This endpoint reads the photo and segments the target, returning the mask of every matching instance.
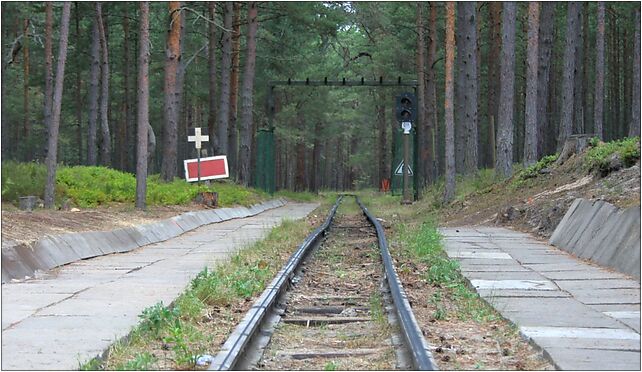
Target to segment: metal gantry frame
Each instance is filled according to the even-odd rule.
[[[377,79],[366,79],[362,77],[360,80],[349,80],[345,78],[338,80],[330,80],[326,77],[322,80],[311,80],[307,78],[304,80],[274,80],[267,83],[266,107],[267,115],[267,125],[259,129],[259,132],[267,132],[271,135],[264,136],[269,141],[274,141],[274,137],[273,133],[275,126],[275,109],[274,92],[276,87],[283,86],[335,87],[404,87],[413,88],[415,95],[418,85],[417,80],[402,80],[401,76],[394,80],[384,80],[381,76]],[[256,180],[255,185],[264,190],[271,193],[275,192],[275,165],[274,150],[269,151],[270,146],[264,143],[257,149],[256,176]],[[418,139],[414,143],[414,157],[415,172],[413,177],[414,189],[414,199],[418,201],[421,171],[419,173]],[[417,139],[421,135],[420,128],[422,126],[415,123],[414,127],[416,131]],[[273,142],[270,148],[274,148]]]

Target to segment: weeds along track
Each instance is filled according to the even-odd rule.
[[[351,198],[339,197],[330,212],[324,224],[307,237],[285,266],[257,301],[223,346],[210,367],[215,370],[246,369],[289,370],[329,370],[436,369],[425,341],[411,311],[393,267],[382,227],[360,202]]]

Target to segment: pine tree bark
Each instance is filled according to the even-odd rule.
[[[123,43],[123,54],[124,58],[123,71],[123,93],[122,116],[120,122],[118,135],[119,141],[118,151],[119,169],[124,171],[129,169],[129,152],[128,139],[130,134],[131,116],[131,109],[129,104],[130,98],[130,85],[129,81],[130,77],[129,34],[130,32],[128,8],[130,4],[126,3],[124,5],[123,30],[124,34]]]
[[[636,6],[635,17],[635,28],[633,54],[633,62],[632,95],[631,120],[629,124],[629,136],[640,136],[640,127],[641,97],[640,93],[641,89],[640,82],[641,77],[640,68],[641,59],[640,54],[640,8]]]
[[[88,129],[87,164],[91,166],[97,165],[97,134],[98,112],[99,87],[100,81],[100,36],[98,26],[98,22],[93,22],[92,27],[91,60],[91,65],[89,81],[89,90]]]
[[[464,173],[465,169],[464,164],[466,153],[466,139],[465,104],[464,96],[465,92],[465,82],[466,78],[465,71],[465,52],[463,44],[465,39],[464,28],[465,21],[462,9],[466,4],[457,1],[455,32],[456,53],[455,66],[455,80],[454,119],[455,126],[454,130],[455,140],[455,152],[456,174]]]
[[[515,44],[516,2],[504,2],[502,16],[502,47],[501,56],[500,95],[498,113],[497,147],[496,164],[495,168],[499,175],[506,178],[512,176],[513,136],[513,124],[514,101],[515,77]]]
[[[472,174],[477,170],[478,158],[478,117],[477,93],[478,89],[477,66],[477,51],[476,2],[458,2],[458,26],[462,31],[462,39],[460,44],[458,40],[458,51],[461,46],[461,52],[458,56],[463,58],[460,72],[464,75],[461,77],[463,85],[461,95],[458,99],[463,99],[463,110],[460,116],[461,119],[457,126],[464,130],[464,147],[463,172],[467,174]]]
[[[548,104],[549,94],[549,88],[552,65],[553,38],[555,10],[556,3],[545,1],[541,2],[540,19],[538,41],[538,56],[537,109],[537,132],[538,138],[537,151],[538,157],[545,153],[545,145],[549,126],[551,122],[551,117]]]
[[[166,42],[164,92],[164,114],[163,139],[163,154],[161,170],[161,178],[167,182],[171,182],[177,174],[177,155],[178,145],[177,141],[178,129],[178,123],[180,116],[180,93],[179,68],[181,53],[181,18],[180,2],[176,1],[168,2],[169,16],[169,27]]]
[[[83,147],[82,144],[83,140],[82,125],[82,113],[83,109],[81,92],[82,86],[81,74],[84,61],[83,60],[83,52],[77,47],[75,51],[75,65],[76,69],[75,78],[75,92],[74,96],[75,100],[76,128],[76,132],[77,152],[78,160],[77,164],[80,165],[83,163],[82,151]],[[80,13],[78,7],[78,2],[74,2],[75,28],[75,44],[80,46]]]
[[[417,115],[417,123],[415,124],[417,129],[417,139],[419,142],[419,158],[421,166],[415,166],[415,177],[418,177],[419,181],[422,186],[425,184],[427,175],[425,169],[428,162],[428,130],[426,116],[426,104],[425,100],[426,94],[426,83],[425,79],[426,71],[426,49],[424,19],[424,2],[417,2],[416,15],[416,29],[417,33],[416,48],[416,64],[417,80],[418,84],[416,93],[418,110]]]
[[[253,90],[255,73],[256,53],[256,36],[258,27],[257,10],[257,2],[249,2],[247,15],[248,25],[246,48],[245,68],[241,93],[241,120],[240,137],[239,160],[239,182],[247,186],[250,180],[250,167],[252,134],[253,112],[252,114],[253,102]]]
[[[496,124],[498,116],[498,99],[500,92],[500,72],[501,50],[501,24],[502,2],[491,2],[488,4],[489,14],[488,40],[490,40],[490,44],[487,63],[488,67],[488,95],[487,103],[488,121]],[[495,167],[495,157],[496,149],[489,145],[495,143],[496,134],[495,125],[493,125],[493,131],[489,130],[487,141],[488,145],[487,150],[488,167]]]
[[[102,143],[101,150],[101,164],[107,166],[111,166],[111,139],[108,116],[109,104],[109,64],[106,34],[102,14],[102,2],[96,2],[96,22],[98,26],[102,60],[101,69],[101,84],[100,107]]]
[[[524,165],[528,166],[537,162],[539,155],[537,151],[538,138],[537,117],[537,103],[538,61],[538,46],[540,6],[539,2],[531,1],[529,4],[528,12],[527,55],[526,97],[525,102],[525,132],[524,155]]]
[[[240,26],[241,4],[238,2],[234,2],[234,16],[232,40],[232,64],[230,88],[230,102],[228,132],[228,147],[227,151],[229,164],[231,168],[237,170],[238,146],[238,97],[238,93],[240,70],[240,42],[241,30]]]
[[[216,155],[222,155],[227,153],[228,128],[230,103],[230,80],[232,64],[232,44],[231,40],[234,14],[232,2],[226,2],[224,12],[224,22],[222,58],[221,71],[221,87],[220,100],[217,123],[216,146]]]
[[[53,10],[51,1],[47,1],[45,8],[45,41],[44,45],[45,63],[45,77],[44,75],[45,84],[43,102],[44,100],[44,120],[45,138],[49,138],[49,129],[51,126],[52,104],[53,98],[53,35]],[[45,145],[44,156],[47,157],[48,145]]]
[[[30,141],[31,131],[29,97],[29,83],[30,63],[29,54],[30,56],[29,47],[29,19],[25,18],[23,21],[23,141],[27,145]],[[24,156],[26,161],[31,161],[31,151],[25,147]]]
[[[572,134],[573,130],[574,98],[574,77],[576,56],[575,55],[578,37],[578,27],[580,20],[580,15],[581,3],[577,2],[568,2],[568,7],[566,29],[566,40],[565,44],[563,73],[561,114],[557,144],[558,151],[562,148],[566,139]]]
[[[585,33],[586,32],[583,28],[583,2],[579,2],[579,13],[577,21],[577,39],[575,45],[575,50],[574,54],[575,58],[574,80],[574,86],[573,95],[574,99],[573,108],[573,133],[578,134],[585,133],[584,120],[583,122],[584,116],[583,111],[585,107],[583,105],[584,96],[583,89],[583,76],[584,78],[583,65],[584,60],[583,55],[583,48]]]
[[[60,28],[59,50],[58,54],[51,116],[51,124],[48,141],[48,150],[46,160],[47,172],[47,176],[44,195],[44,207],[52,210],[54,206],[57,159],[57,150],[59,129],[60,123],[62,98],[65,68],[67,53],[68,38],[70,18],[71,1],[63,2],[63,7]]]
[[[436,150],[436,143],[435,134],[438,123],[438,114],[436,90],[436,77],[434,64],[437,58],[437,2],[430,2],[430,18],[429,27],[428,50],[426,64],[426,116],[425,118],[427,131],[424,135],[428,138],[426,144],[427,160],[424,164],[424,173],[427,183],[433,183],[437,174],[437,162],[438,158]]]
[[[444,98],[445,120],[445,187],[444,202],[450,202],[455,196],[455,162],[454,129],[454,117],[453,102],[454,98],[453,83],[453,69],[455,49],[455,2],[447,2],[446,7],[447,16],[446,19],[446,49],[445,72],[445,94]]]
[[[601,139],[604,139],[603,130],[604,108],[604,99],[605,95],[604,86],[604,79],[605,65],[604,61],[605,55],[605,5],[603,1],[599,1],[597,4],[597,20],[596,41],[595,74],[594,108],[593,131],[595,135]]]
[[[208,59],[209,91],[208,102],[209,106],[208,121],[208,132],[210,136],[210,141],[209,146],[213,154],[214,154],[215,143],[217,102],[216,97],[217,80],[216,57],[217,35],[217,27],[214,22],[216,18],[216,2],[211,1],[207,3],[208,5],[208,13],[210,22],[208,28]],[[230,165],[230,169],[234,169],[231,165]]]
[[[148,74],[149,70],[149,2],[139,2],[139,40],[137,91],[138,100],[137,113],[137,151],[136,174],[136,208],[142,210],[146,208],[146,198],[148,158],[149,98],[149,79]]]
[[[589,128],[592,128],[592,125],[590,115],[590,100],[591,96],[588,85],[589,85],[590,73],[590,40],[589,17],[589,2],[585,1],[583,4],[582,20],[583,38],[583,50],[582,54],[583,58],[582,77],[582,112],[583,116],[582,120],[584,132],[582,133],[590,133]]]

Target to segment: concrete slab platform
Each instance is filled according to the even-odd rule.
[[[37,370],[76,370],[80,364],[101,353],[116,340],[126,335],[139,321],[138,316],[143,309],[161,301],[165,304],[172,302],[204,267],[211,267],[226,260],[230,254],[267,235],[273,225],[285,219],[302,218],[316,208],[316,204],[289,203],[282,207],[266,211],[253,217],[232,220],[202,227],[161,243],[150,244],[126,253],[115,253],[69,264],[51,271],[42,277],[21,282],[2,284],[2,369]],[[133,240],[139,242],[143,239],[159,241],[166,232],[155,231],[149,225],[143,228],[136,228],[137,237]],[[250,214],[247,210],[236,214],[240,216]],[[169,229],[181,229],[175,225]],[[233,215],[227,210],[228,218]]]
[[[628,276],[590,264],[533,239],[524,234],[512,234],[510,230],[484,227],[440,229],[445,236],[444,244],[450,257],[459,261],[462,273],[481,296],[504,316],[519,327],[521,333],[543,349],[544,353],[557,368],[564,369],[602,370],[640,370],[640,282]],[[485,252],[506,252],[512,259],[495,259],[494,264],[457,257],[455,248],[470,250],[473,244],[484,247]],[[576,234],[575,240],[587,239],[581,234]],[[526,271],[514,271],[516,266]],[[507,272],[499,268],[511,268]],[[568,238],[561,234],[558,239]]]

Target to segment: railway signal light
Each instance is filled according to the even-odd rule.
[[[401,123],[406,122],[416,122],[416,99],[415,94],[411,93],[401,93],[396,98],[396,116],[397,120]]]

